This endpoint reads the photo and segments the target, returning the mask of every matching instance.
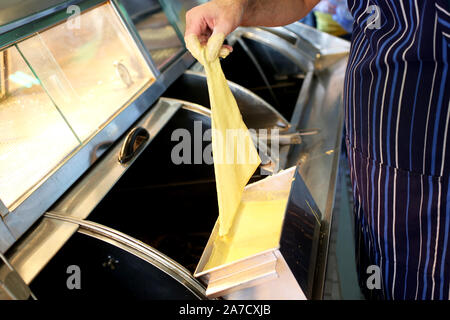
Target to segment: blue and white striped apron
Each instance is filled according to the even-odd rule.
[[[450,72],[448,64],[450,53],[450,0],[348,0],[349,7],[355,20],[351,54],[349,60],[344,93],[346,112],[346,141],[350,164],[355,206],[357,255],[360,283],[363,290],[374,298],[391,299],[449,299],[450,257],[449,238],[450,220]],[[381,290],[369,290],[365,284],[368,278],[367,269],[369,265],[377,265],[381,271]],[[379,29],[367,23],[373,20],[374,15],[369,7],[377,5],[381,14]]]

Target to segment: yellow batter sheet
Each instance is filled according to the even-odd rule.
[[[214,242],[214,246],[212,252],[204,270],[208,270],[223,265],[264,252],[271,249],[278,248],[287,200],[287,196],[284,199],[260,201],[242,201],[240,205],[232,226],[227,235],[217,237]]]
[[[204,269],[209,269],[248,257],[278,247],[279,243],[286,205],[290,189],[268,192],[258,190],[244,189],[250,178],[261,162],[248,130],[243,121],[238,107],[222,71],[219,59],[213,54],[217,51],[220,56],[226,56],[227,52],[223,50],[219,50],[224,39],[224,35],[213,35],[206,46],[202,46],[194,35],[186,38],[186,44],[193,55],[204,65],[206,73],[212,113],[212,144],[219,209],[219,231],[211,255]],[[226,136],[230,131],[235,134],[234,142],[239,141],[237,145]]]
[[[196,38],[191,37],[187,42],[187,46],[193,54],[204,66],[206,72],[211,108],[212,136],[212,145],[219,210],[219,232],[220,236],[226,235],[232,224],[241,200],[243,189],[261,162],[259,156],[246,126],[242,119],[240,111],[221,68],[219,58],[210,56],[206,46],[201,46]],[[210,38],[208,45],[220,46],[223,41],[223,35],[216,35]]]

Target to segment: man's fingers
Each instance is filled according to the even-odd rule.
[[[214,34],[210,37],[206,46],[206,59],[210,62],[211,62],[218,58],[224,41],[225,39],[225,34],[221,33],[212,33]]]
[[[208,62],[211,62],[218,58],[218,57],[225,58],[233,51],[232,47],[228,45],[222,45],[225,37],[222,33],[222,35],[214,35],[210,37],[206,45],[206,58]],[[201,42],[195,34],[191,34],[185,37],[186,47],[191,53],[200,63],[204,64],[204,58],[202,50],[205,46]]]

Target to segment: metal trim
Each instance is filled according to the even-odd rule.
[[[81,11],[84,11],[97,5],[112,0],[72,0],[32,15],[11,23],[0,27],[0,48],[10,45],[39,31],[56,24],[68,18],[69,16],[65,10],[71,5],[78,5]]]
[[[114,10],[126,29],[128,30],[132,38],[138,47],[145,60],[150,67],[150,68],[156,79],[161,74],[159,70],[156,65],[155,65],[149,52],[146,48],[136,29],[134,24],[128,14],[126,10],[120,4],[117,0],[109,0]]]
[[[0,217],[4,217],[9,213],[9,209],[5,206],[1,199],[0,200]]]

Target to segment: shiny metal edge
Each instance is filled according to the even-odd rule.
[[[198,297],[205,299],[206,297],[203,285],[195,279],[189,271],[175,261],[170,258],[159,251],[136,239],[116,230],[94,222],[60,215],[52,212],[47,212],[44,217],[59,220],[74,224],[79,225],[80,231],[86,231],[90,235],[100,240],[109,242],[112,241],[121,245],[121,248],[133,254],[138,253],[140,258],[145,257],[144,259],[164,272],[180,283],[184,285],[193,293]]]
[[[0,254],[0,300],[28,300],[31,296],[34,300],[36,298],[28,286],[23,280],[12,265],[4,255]]]
[[[219,219],[217,219],[201,257],[196,269],[194,273],[195,277],[204,277],[204,279],[209,279],[211,273],[224,272],[233,268],[237,265],[240,269],[242,265],[246,265],[251,260],[259,260],[262,256],[267,255],[275,250],[279,250],[280,246],[279,246],[262,251],[250,256],[218,266],[208,269],[205,268],[211,256],[215,241],[218,237],[219,225]],[[291,191],[294,180],[295,183],[294,177],[297,171],[297,167],[292,167],[283,170],[276,175],[270,176],[266,178],[252,183],[246,186],[246,189],[263,190],[277,190],[280,184],[288,186]],[[287,209],[289,200],[291,196],[290,191],[287,197],[286,209]],[[281,238],[284,226],[281,227],[280,234],[280,241],[281,243]]]
[[[126,10],[120,4],[117,0],[110,0],[111,6],[112,4],[113,9],[123,25],[128,31],[138,48],[147,63],[150,67],[153,74],[156,78],[161,74],[159,70],[153,61],[149,52],[146,48],[133,23]]]
[[[78,230],[78,226],[73,224],[69,224],[59,220],[50,219],[44,217],[26,236],[21,238],[7,253],[7,257],[20,275],[27,284],[30,284],[35,277],[56,254],[64,245],[71,236]]]
[[[41,18],[62,10],[65,9],[71,5],[75,5],[85,0],[71,0],[67,1],[59,0],[48,1],[36,0],[31,3],[26,4],[28,8],[35,12],[27,16],[24,16],[24,12],[16,12],[16,14],[9,14],[6,20],[1,20],[0,30],[0,34],[3,34],[21,26],[28,24]],[[4,11],[8,12],[7,10]],[[17,9],[17,3],[16,6]]]
[[[314,76],[314,72],[308,71],[306,75],[299,93],[297,102],[296,103],[293,114],[291,118],[291,123],[292,127],[291,132],[294,132],[300,129],[299,127],[301,118],[310,98],[309,92],[310,92]]]

